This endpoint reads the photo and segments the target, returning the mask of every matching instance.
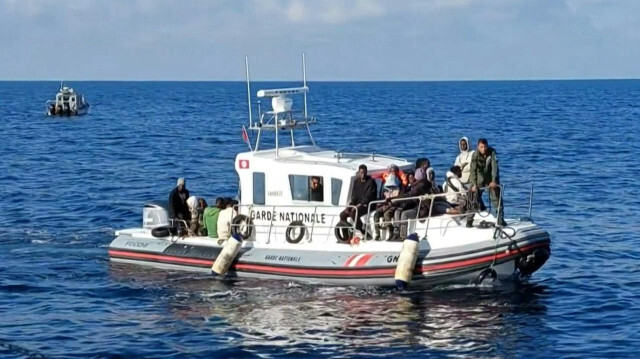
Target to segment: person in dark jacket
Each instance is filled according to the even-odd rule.
[[[357,175],[353,183],[349,205],[355,207],[348,207],[340,213],[340,217],[341,221],[346,221],[348,217],[355,221],[356,227],[360,232],[364,233],[364,227],[360,217],[367,213],[369,203],[377,199],[377,186],[375,182],[371,177],[367,175],[367,166],[363,164],[358,167]]]
[[[482,192],[481,188],[485,187],[489,187],[489,193],[493,208],[497,211],[496,215],[498,224],[503,226],[506,225],[503,215],[503,204],[500,198],[501,194],[499,185],[500,183],[498,162],[495,149],[489,147],[487,139],[482,138],[478,140],[477,149],[473,154],[471,159],[469,180],[471,187],[470,191],[475,194],[481,208],[485,206],[482,200]],[[473,213],[467,219],[467,227],[472,227],[473,223]]]
[[[399,232],[394,235],[394,240],[400,240],[406,238],[407,234],[408,222],[409,220],[427,216],[430,206],[430,200],[425,200],[413,199],[415,200],[410,200],[399,202],[400,209],[395,211],[395,222],[399,224]],[[397,198],[407,198],[420,196],[430,194],[432,184],[427,180],[426,173],[426,167],[416,165],[415,181],[412,185],[410,190],[398,196]],[[420,208],[417,207],[420,203]]]
[[[189,192],[185,186],[185,182],[186,182],[184,178],[179,178],[176,187],[170,192],[169,199],[169,217],[172,219],[178,219],[188,221],[191,219],[189,208],[186,201],[189,197]]]

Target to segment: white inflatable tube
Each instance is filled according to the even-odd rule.
[[[215,260],[211,270],[214,273],[223,277],[227,272],[231,264],[235,259],[237,255],[242,244],[242,240],[240,236],[235,235],[227,239],[225,246]]]
[[[403,242],[403,245],[399,257],[394,279],[395,279],[396,287],[401,290],[405,290],[412,278],[419,251],[419,239],[417,234],[413,233],[406,238]]]

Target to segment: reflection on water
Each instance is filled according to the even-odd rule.
[[[265,346],[295,348],[304,352],[339,347],[344,355],[370,353],[384,349],[384,353],[391,354],[395,348],[400,353],[406,350],[481,355],[512,354],[524,346],[536,347],[533,343],[515,343],[528,335],[521,330],[526,321],[526,328],[540,328],[545,326],[544,319],[547,310],[544,301],[548,288],[542,285],[513,284],[496,288],[451,287],[419,292],[398,293],[394,291],[368,288],[310,286],[276,281],[251,281],[224,283],[205,276],[137,269],[135,271],[135,281],[146,286],[159,285],[168,290],[163,304],[176,319],[194,324],[210,325],[209,329],[217,333],[230,332],[237,336],[237,345],[249,351]],[[119,281],[132,281],[134,268],[114,264],[110,273]]]

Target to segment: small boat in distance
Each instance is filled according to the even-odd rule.
[[[48,100],[46,103],[46,114],[49,116],[77,116],[87,114],[89,110],[90,104],[85,101],[84,97],[81,93],[75,92],[72,88],[65,86],[62,81],[60,88],[54,100]]]

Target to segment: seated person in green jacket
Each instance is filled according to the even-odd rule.
[[[213,238],[218,238],[217,226],[218,218],[220,211],[226,207],[225,199],[220,197],[215,200],[215,206],[207,207],[204,212],[203,219],[204,227],[207,231],[208,237]]]

